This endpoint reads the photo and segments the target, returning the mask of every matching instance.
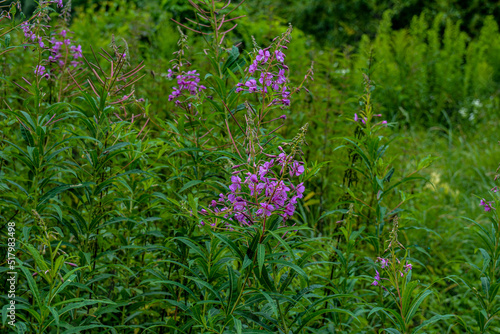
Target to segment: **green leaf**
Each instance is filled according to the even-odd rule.
[[[456,317],[454,316],[456,315],[437,315],[425,321],[420,325],[415,328],[412,332],[412,334],[415,334],[425,327],[437,322],[445,320]]]
[[[306,283],[308,281],[308,277],[304,270],[295,264],[288,261],[280,260],[269,260],[268,263],[272,263],[279,264],[289,267],[295,271],[300,275],[306,280]]]
[[[104,325],[100,324],[96,324],[94,325],[90,325],[74,327],[63,332],[62,334],[67,334],[80,333],[83,331],[96,328],[109,328],[113,329],[113,327],[111,326]]]
[[[424,291],[417,295],[417,296],[413,301],[410,306],[408,310],[408,312],[405,316],[405,318],[406,324],[410,324],[413,317],[417,311],[419,306],[424,300],[426,298],[431,294],[434,293],[430,290],[424,290]]]
[[[234,326],[237,333],[237,334],[241,334],[242,332],[242,322],[238,319],[232,315],[233,320],[234,322]]]
[[[434,157],[430,155],[429,155],[424,158],[420,160],[417,166],[417,169],[418,171],[428,167],[435,161],[439,159],[439,157]]]
[[[24,126],[20,124],[20,131],[23,138],[26,142],[28,146],[33,147],[35,146],[35,143],[30,131],[27,130]]]
[[[91,185],[95,185],[95,183],[93,182],[86,182],[82,183],[73,185],[64,185],[53,188],[40,197],[40,199],[37,207],[39,207],[44,203],[54,197],[61,193],[70,189],[74,189],[84,187],[88,187]]]
[[[264,264],[265,260],[265,245],[263,244],[259,244],[258,247],[257,259],[258,259],[259,274],[262,275],[262,268]]]
[[[27,268],[25,268],[20,260],[16,259],[18,263],[19,268],[22,270],[28,282],[29,287],[32,294],[38,306],[41,307],[42,303],[40,295],[36,283],[33,278],[31,273],[29,272]]]

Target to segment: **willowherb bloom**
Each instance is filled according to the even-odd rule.
[[[377,260],[378,261],[381,263],[381,268],[383,269],[387,267],[389,262],[389,260],[385,258],[382,258],[378,257]]]
[[[367,118],[366,117],[362,117],[360,116],[356,113],[354,113],[354,115],[353,120],[356,122],[361,121],[362,123],[366,125]],[[380,122],[375,124],[376,125],[386,125],[388,124],[387,120],[384,120]],[[382,114],[374,114],[373,117],[382,117]]]
[[[377,286],[379,283],[381,279],[380,276],[379,272],[376,269],[376,273],[374,277],[374,280],[371,285]]]
[[[260,64],[265,64],[268,60],[270,56],[270,52],[267,50],[259,50],[258,53],[257,58],[256,56],[256,61],[262,63]]]
[[[247,226],[268,219],[274,215],[279,216],[284,223],[295,214],[297,199],[302,198],[305,190],[303,183],[293,184],[291,178],[301,175],[305,171],[302,163],[283,153],[278,156],[271,156],[269,160],[263,161],[246,173],[244,180],[239,175],[231,175],[230,193],[224,194],[220,193],[218,201],[212,200],[208,209],[212,215],[224,218],[225,225],[231,229],[234,223]],[[243,174],[241,170],[234,174]]]
[[[36,65],[34,73],[38,76],[39,76],[47,78],[49,77],[49,75],[46,71],[46,69],[45,67],[41,65]]]
[[[288,81],[286,72],[288,68],[284,63],[285,55],[280,49],[286,47],[279,43],[266,49],[259,49],[254,60],[250,65],[247,70],[251,77],[244,82],[241,82],[236,85],[236,93],[245,92],[249,93],[270,94],[270,105],[279,105],[290,106],[289,96],[291,94],[286,85]],[[272,53],[268,50],[272,48],[276,48]]]
[[[261,215],[271,216],[272,211],[274,211],[274,206],[271,204],[264,202],[262,203],[260,203],[261,209],[257,210],[256,215],[260,216]]]
[[[195,70],[191,71],[181,73],[176,76],[178,87],[174,87],[172,92],[169,96],[169,101],[175,100],[175,102],[178,106],[181,102],[180,97],[186,97],[186,93],[188,95],[194,96],[198,95],[201,91],[206,89],[206,87],[198,83],[200,82],[199,73]],[[173,78],[174,72],[169,69],[168,77]]]
[[[381,269],[384,269],[385,273],[388,277],[392,277],[393,279],[397,279],[397,277],[404,277],[407,273],[413,269],[412,264],[406,261],[406,265],[403,265],[403,261],[401,261],[397,258],[393,256],[392,262],[393,260],[395,266],[389,266],[390,261],[386,258],[377,257],[376,262],[380,262]],[[378,286],[384,280],[388,281],[393,282],[393,280],[386,278],[381,277],[381,276],[377,269],[374,279],[371,285]],[[382,285],[380,286],[387,291],[386,287]]]
[[[48,59],[50,63],[57,63],[61,69],[69,65],[75,68],[82,64],[81,60],[83,56],[81,45],[73,45],[72,46],[73,42],[69,36],[68,38],[68,31],[64,29],[59,33],[54,34],[50,40],[51,48],[49,49],[51,54]]]
[[[492,205],[493,203],[493,201],[486,202],[483,198],[482,200],[481,198],[480,205],[484,207],[484,209],[486,212],[490,212],[493,208],[494,209]]]
[[[45,44],[43,40],[42,36],[38,36],[33,30],[34,25],[27,22],[21,23],[21,27],[24,33],[24,35],[28,42],[32,43],[36,43],[41,48],[45,48]]]

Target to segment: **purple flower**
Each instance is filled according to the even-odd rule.
[[[34,73],[39,76],[43,76],[45,73],[45,67],[41,65],[37,65],[35,69]]]
[[[354,116],[354,121],[357,122],[358,122],[359,119],[357,113],[355,113]]]
[[[284,84],[286,81],[285,71],[284,69],[280,69],[278,73],[278,75],[276,81],[277,84]]]
[[[379,284],[380,278],[379,272],[376,269],[376,274],[374,278],[374,280],[371,285],[377,286]]]
[[[389,260],[384,258],[379,258],[381,257],[377,258],[378,262],[379,260],[381,264],[381,268],[383,269],[388,266]]]
[[[77,60],[83,57],[83,55],[81,45],[77,45],[79,46],[71,46],[70,49],[72,53],[73,57],[73,59]]]
[[[286,163],[289,158],[284,152],[283,152],[279,154],[277,160],[279,165],[283,167],[284,167]]]
[[[258,62],[256,59],[249,67],[248,71],[252,74],[257,70]]]
[[[292,216],[294,214],[295,210],[295,206],[293,204],[289,203],[285,208],[284,213],[289,216]]]
[[[225,202],[225,198],[224,194],[220,193],[222,194],[219,194],[219,202],[223,202],[221,203]]]
[[[269,86],[273,85],[272,84],[272,81],[273,77],[272,73],[267,72],[262,72],[259,81],[262,85]]]
[[[242,189],[241,188],[241,178],[240,178],[237,176],[232,176],[231,179],[232,184],[229,187],[230,190],[234,193],[238,190]]]
[[[251,79],[245,83],[245,86],[249,88],[249,92],[256,92],[258,91],[257,87],[257,83],[255,79]]]
[[[296,189],[297,193],[297,197],[299,198],[303,198],[303,193],[305,190],[305,185],[304,187],[303,183],[301,183],[297,185]]]
[[[167,78],[172,79],[174,74],[172,70],[170,69],[168,69]]]
[[[304,171],[304,166],[299,163],[298,161],[294,161],[291,167],[290,168],[290,175],[292,178],[295,174],[295,176],[300,176]]]
[[[180,96],[185,92],[191,95],[196,95],[207,88],[204,86],[199,84],[200,80],[199,75],[196,70],[192,70],[185,73],[180,74],[176,76],[178,87],[173,87],[173,92],[169,96],[169,101],[176,99],[176,105],[181,105],[181,101],[177,99]],[[167,77],[172,77],[173,73],[169,71]],[[189,103],[187,107],[192,107]]]
[[[277,61],[282,62],[280,63],[284,62],[285,54],[280,50],[276,50],[275,53]]]
[[[243,83],[239,83],[237,84],[236,93],[242,92],[240,91],[244,91],[244,89],[240,87],[244,86]]]
[[[287,92],[287,87],[285,86],[283,86],[282,91],[282,98],[286,99],[287,98],[290,96],[290,92],[288,90]]]
[[[256,214],[259,215],[263,215],[263,214],[269,217],[272,213],[273,210],[274,212],[274,206],[270,204],[266,203],[260,203],[261,209],[257,210]]]
[[[258,183],[258,178],[256,174],[248,173],[246,174],[248,175],[245,182],[247,183],[251,182],[252,183]]]
[[[246,208],[247,204],[247,203],[240,198],[238,198],[234,203],[234,210],[238,211],[242,211]]]
[[[481,199],[480,204],[480,205],[484,207],[484,209],[486,212],[490,212],[493,208],[494,209],[492,206],[493,201],[487,202],[483,199]]]
[[[256,60],[260,62],[262,61],[262,63],[266,63],[270,56],[270,52],[267,50],[259,50],[257,55]]]
[[[235,214],[235,216],[236,220],[243,224],[248,225],[248,222],[245,215],[243,213],[239,212]]]
[[[405,265],[405,272],[407,272],[411,270],[412,270],[413,266],[412,268],[412,264],[408,263]]]
[[[273,166],[274,160],[270,160],[272,161],[266,162],[263,165],[259,166],[259,175],[261,178],[264,177],[271,168]]]

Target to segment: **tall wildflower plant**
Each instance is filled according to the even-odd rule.
[[[378,288],[380,292],[379,299],[370,312],[368,317],[376,313],[381,317],[382,322],[381,326],[386,332],[401,333],[419,333],[426,327],[440,321],[446,320],[454,317],[454,315],[436,315],[415,325],[414,319],[421,305],[433,292],[431,289],[432,284],[422,286],[420,282],[412,279],[412,273],[413,265],[410,261],[409,252],[401,243],[398,239],[399,223],[398,215],[393,218],[393,226],[387,241],[386,239],[387,246],[382,257],[378,257],[375,261],[377,264],[374,277],[371,285]],[[393,327],[386,327],[383,322],[387,319]]]
[[[166,268],[177,268],[177,272],[169,271],[166,277],[158,270],[154,270],[157,279],[149,281],[163,285],[173,298],[166,301],[164,316],[172,314],[167,323],[170,328],[208,332],[264,330],[274,332],[299,332],[311,325],[313,321],[323,313],[350,313],[338,308],[322,309],[325,302],[329,303],[333,298],[313,294],[320,286],[310,284],[311,257],[316,253],[299,232],[305,229],[296,215],[296,205],[304,196],[306,179],[310,176],[301,150],[306,143],[308,124],[304,125],[293,139],[287,140],[279,135],[286,121],[286,113],[292,97],[312,75],[312,69],[295,88],[289,82],[286,52],[292,33],[291,27],[266,47],[255,46],[246,58],[241,55],[237,46],[225,47],[231,41],[227,34],[236,27],[236,18],[229,16],[238,5],[216,1],[204,1],[197,3],[191,2],[198,17],[180,26],[201,35],[207,41],[206,58],[212,66],[211,72],[204,75],[196,70],[184,70],[192,64],[186,59],[187,37],[181,31],[180,48],[168,74],[176,83],[169,98],[173,104],[176,118],[171,122],[158,121],[161,126],[181,135],[177,149],[170,154],[182,154],[189,160],[177,166],[171,180],[183,180],[179,196],[177,218],[189,225],[173,234],[168,243],[171,250],[165,253]]]
[[[403,204],[412,198],[399,189],[399,194],[395,191],[409,182],[420,179],[417,173],[431,163],[434,158],[428,157],[419,162],[416,170],[394,182],[393,177],[395,173],[394,158],[387,155],[392,140],[384,136],[385,130],[390,124],[382,118],[382,114],[376,113],[373,106],[372,93],[375,87],[369,75],[364,74],[364,92],[359,101],[360,108],[349,121],[355,124],[354,136],[342,138],[345,144],[338,148],[347,148],[347,158],[342,187],[344,194],[336,205],[340,208],[325,213],[321,219],[333,214],[342,214],[336,224],[336,230],[328,246],[330,267],[325,294],[331,289],[350,297],[337,301],[337,306],[348,308],[356,314],[363,311],[367,305],[355,299],[357,285],[363,289],[365,298],[369,301],[371,296],[377,296],[369,314],[381,313],[380,321],[370,317],[361,326],[375,328],[385,328],[385,321],[389,319],[397,326],[396,332],[405,333],[419,331],[421,327],[412,329],[414,312],[409,314],[408,308],[411,303],[415,309],[430,292],[426,290],[414,296],[417,283],[412,283],[410,288],[406,290],[406,283],[410,281],[411,264],[405,267],[408,254],[399,259],[395,256],[397,248],[406,249],[397,241],[398,217],[403,214]],[[388,263],[392,263],[391,270],[384,279],[390,281],[391,289],[383,287],[377,291],[361,283],[368,278],[363,274],[372,268],[360,259],[363,255],[372,256],[379,261],[383,261],[383,269],[389,268]],[[353,326],[357,326],[350,318],[332,317],[328,319],[338,330]],[[381,278],[377,268],[375,278],[369,282],[380,287]],[[360,246],[360,240],[369,245],[370,253],[365,253]],[[386,297],[397,297],[386,305]],[[437,318],[425,324],[426,326],[442,318]],[[390,239],[389,248],[384,242]],[[388,228],[393,223],[392,233]],[[402,283],[401,278],[407,280]]]
[[[113,261],[97,264],[104,251],[110,251],[102,240],[119,234],[116,225],[128,223],[129,230],[134,227],[135,217],[115,203],[128,200],[118,195],[122,189],[130,187],[127,183],[132,175],[139,174],[140,170],[132,168],[142,153],[141,139],[144,135],[143,129],[132,126],[134,119],[124,121],[116,114],[126,110],[127,104],[133,103],[133,86],[141,77],[142,65],[125,70],[126,53],[117,49],[111,54],[104,50],[98,55],[108,63],[109,70],[100,65],[98,58],[92,49],[93,60],[86,60],[80,46],[72,42],[68,31],[63,29],[51,34],[49,11],[63,6],[62,1],[40,2],[33,18],[20,25],[26,44],[26,52],[34,51],[36,65],[30,77],[12,82],[27,96],[20,110],[9,107],[3,112],[18,124],[19,130],[7,144],[5,167],[7,173],[15,175],[18,168],[26,174],[6,179],[8,184],[17,190],[9,189],[2,198],[13,214],[5,219],[20,222],[17,226],[23,233],[17,246],[28,251],[18,259],[18,265],[25,278],[18,277],[19,322],[16,327],[20,332],[24,329],[34,333],[58,332],[63,328],[79,331],[102,326],[98,310],[101,306],[110,304],[107,297],[113,297],[114,291],[103,290],[96,283],[104,272],[114,268]],[[129,162],[126,166],[115,164],[118,156],[126,156]],[[128,276],[116,275],[116,281],[128,284]],[[63,19],[69,13],[63,9]],[[125,251],[125,258],[130,260],[130,255]],[[84,61],[88,68],[82,71]]]
[[[465,277],[459,277],[469,290],[469,292],[474,298],[474,307],[468,312],[464,312],[459,319],[462,327],[468,333],[488,333],[497,331],[499,327],[498,316],[500,309],[498,302],[498,296],[500,285],[498,280],[500,268],[499,269],[500,253],[499,247],[500,243],[500,218],[497,211],[499,202],[498,197],[498,187],[495,182],[500,178],[500,166],[495,173],[494,180],[495,184],[487,196],[478,199],[480,205],[484,211],[485,218],[488,223],[465,218],[465,219],[472,224],[468,227],[474,232],[474,252],[480,254],[476,259],[471,259],[465,263],[475,272],[475,277],[479,277],[479,281],[475,282]]]
[[[419,333],[450,316],[435,316],[429,276],[409,233],[411,214],[403,210],[413,195],[410,181],[418,180],[418,172],[433,160],[429,157],[399,179],[389,122],[383,121],[389,113],[372,102],[401,88],[389,84],[402,81],[412,72],[420,83],[437,69],[449,74],[460,65],[461,50],[448,65],[445,58],[464,46],[458,25],[448,23],[442,48],[439,43],[439,21],[430,33],[422,17],[412,25],[413,42],[407,43],[406,32],[392,33],[386,16],[375,54],[376,61],[388,61],[380,77],[388,89],[374,96],[373,74],[358,76],[357,68],[367,60],[350,51],[325,53],[312,67],[297,70],[304,60],[306,37],[289,25],[261,23],[243,18],[243,3],[210,0],[190,1],[176,7],[184,13],[190,5],[195,17],[174,20],[180,39],[169,62],[153,51],[160,42],[164,51],[177,42],[170,27],[157,35],[155,10],[145,12],[123,0],[88,9],[70,22],[70,1],[40,1],[30,18],[23,17],[16,5],[0,1],[0,43],[1,69],[15,69],[8,75],[2,72],[0,179],[1,261],[16,264],[16,328],[8,324],[9,309],[2,306],[0,332],[59,333],[362,333],[366,332]],[[461,324],[471,332],[496,330],[496,226],[489,230],[479,222],[481,263],[472,265],[481,276],[482,290],[474,290],[475,283],[467,282],[479,302],[478,310],[461,315]],[[467,51],[469,82],[478,83],[490,75],[483,57],[495,55],[486,42],[498,34],[493,21],[488,21],[479,44]],[[432,52],[441,54],[438,64],[398,71],[398,64],[427,64],[424,58]],[[443,93],[429,106],[452,106],[445,95],[451,91],[441,83],[434,86]],[[0,299],[9,301],[7,272],[3,267],[0,271]],[[322,178],[313,178],[328,159],[334,162],[346,157],[343,165],[331,163]],[[349,99],[359,78],[364,80],[362,97]],[[498,205],[488,198],[481,203],[494,216]],[[379,101],[395,113],[398,99]],[[428,86],[408,90],[426,97],[431,90]],[[337,151],[331,141],[334,132],[343,142]],[[487,93],[489,89],[468,85],[463,96],[473,94],[472,86]],[[251,31],[265,29],[256,39],[244,34]],[[130,45],[118,35],[131,32]],[[80,31],[91,22],[95,23],[94,31]],[[170,12],[164,10],[159,19],[163,25]],[[368,49],[370,42],[364,37],[360,50]],[[454,87],[460,83],[456,73],[450,77]],[[147,2],[148,8],[164,8],[156,2]],[[151,58],[163,66],[146,67]],[[408,45],[415,45],[415,53],[405,54]],[[321,78],[312,83],[315,69]],[[272,29],[282,29],[266,40]],[[22,55],[15,60],[10,51]],[[482,75],[473,79],[476,68]],[[8,260],[13,251],[18,259]]]

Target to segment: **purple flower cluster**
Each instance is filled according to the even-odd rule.
[[[407,262],[402,268],[398,269],[399,270],[399,274],[402,278],[407,273],[413,269],[413,268],[412,264]],[[378,257],[376,261],[376,262],[380,262],[381,266],[381,269],[385,269],[389,267],[389,263],[390,263],[389,259],[385,258],[382,258]],[[381,280],[389,280],[386,278],[381,278],[380,274],[376,269],[376,273],[374,277],[374,281],[370,284],[372,285],[377,286],[381,283]],[[399,258],[395,260],[400,264]]]
[[[366,124],[366,118],[358,116],[358,115],[356,112],[354,115],[354,121],[356,122],[360,121],[364,124]],[[384,125],[388,123],[387,120],[384,120],[381,122],[377,124],[384,124]],[[374,117],[382,117],[382,114],[375,114]]]
[[[241,225],[249,226],[258,221],[262,221],[273,215],[280,215],[285,223],[295,212],[298,199],[302,198],[305,190],[303,183],[293,184],[290,179],[301,175],[304,171],[304,167],[301,162],[295,161],[293,157],[283,152],[277,156],[270,156],[271,160],[262,162],[252,171],[237,171],[233,173],[227,194],[220,194],[218,201],[212,200],[209,209],[213,215],[224,217],[227,227],[231,229],[231,222],[237,222]],[[207,210],[202,210],[201,214],[206,214]],[[212,222],[211,227],[217,224]],[[202,226],[206,223],[202,221]]]
[[[488,202],[483,199],[481,199],[480,204],[480,205],[484,207],[484,209],[486,212],[490,212],[490,211],[495,208],[491,205],[495,202],[491,201],[488,201]]]
[[[34,70],[35,75],[42,77],[49,78],[49,73],[47,72],[45,67],[41,65],[37,65],[35,68],[35,72]]]
[[[251,76],[246,82],[237,84],[236,93],[246,91],[249,93],[264,93],[266,94],[271,92],[273,97],[272,104],[290,106],[290,92],[287,87],[288,79],[286,73],[288,69],[284,62],[286,56],[281,50],[281,48],[286,49],[286,46],[278,44],[277,49],[271,53],[269,48],[259,50],[255,59],[249,67],[248,72]]]
[[[70,60],[71,58],[70,65],[77,68],[81,63],[80,59],[83,57],[81,45],[76,46],[72,44],[72,40],[68,36],[68,31],[64,29],[62,31],[51,38],[50,43],[52,46],[50,49],[51,54],[48,59],[50,63],[58,63],[61,68],[66,66],[66,62],[69,56]],[[63,40],[58,40],[56,36],[61,39]]]
[[[27,22],[21,23],[21,27],[24,33],[25,38],[29,41],[38,44],[40,48],[44,48],[45,44],[42,37],[37,35],[32,29],[33,29],[33,25]]]
[[[374,280],[371,285],[377,286],[379,283],[381,279],[379,272],[376,269],[376,273],[374,277]]]
[[[176,76],[178,87],[174,87],[172,92],[169,96],[169,101],[175,100],[176,105],[179,105],[181,102],[178,98],[184,95],[183,92],[186,92],[190,95],[194,96],[201,92],[201,90],[205,90],[207,88],[204,86],[199,84],[200,80],[199,75],[196,70],[181,73]],[[170,68],[168,71],[168,78],[173,78],[174,73]]]

